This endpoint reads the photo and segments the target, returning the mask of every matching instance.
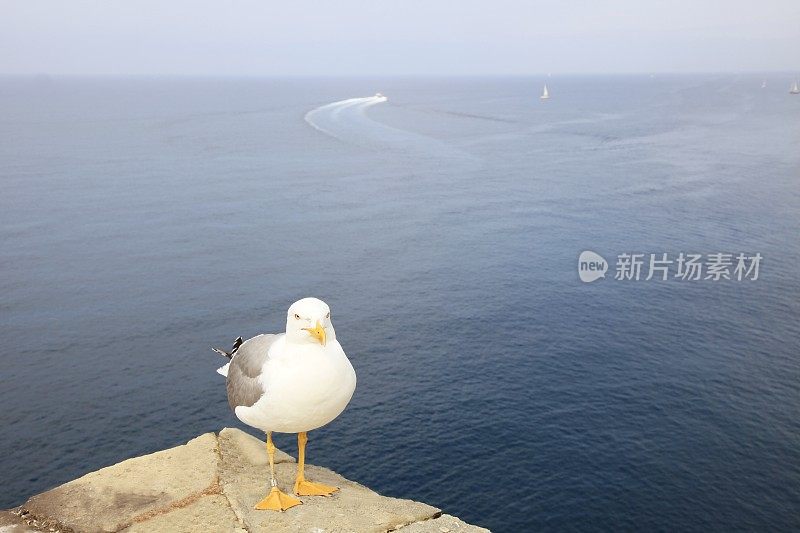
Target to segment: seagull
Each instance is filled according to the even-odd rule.
[[[298,433],[298,463],[294,492],[297,496],[329,496],[339,488],[306,480],[304,474],[305,452],[307,432],[328,424],[343,412],[353,395],[356,385],[355,371],[338,341],[331,321],[329,305],[316,298],[304,298],[292,304],[288,310],[285,334],[261,334],[244,341],[239,336],[229,352],[215,347],[214,351],[230,359],[228,363],[216,371],[227,378],[227,393],[230,406],[239,420],[266,433],[266,445],[270,464],[271,486],[270,493],[254,506],[258,510],[284,511],[303,502],[298,499],[278,489],[274,471],[274,448],[272,433]]]

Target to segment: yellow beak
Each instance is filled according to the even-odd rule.
[[[301,328],[307,331],[324,347],[326,343],[326,332],[324,328],[321,323],[317,320],[316,327],[312,328]]]

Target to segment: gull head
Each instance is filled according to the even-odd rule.
[[[300,299],[291,305],[288,310],[287,316],[286,337],[288,342],[299,344],[318,344],[325,346],[328,341],[335,339],[335,332],[332,325],[329,306],[323,301],[312,297]]]

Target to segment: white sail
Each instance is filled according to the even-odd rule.
[[[791,90],[790,91],[791,94],[800,94],[800,87],[798,87],[798,83],[799,82],[795,81],[792,86]]]
[[[545,83],[542,94],[540,97],[542,99],[548,99],[549,97],[549,93],[547,85]]]

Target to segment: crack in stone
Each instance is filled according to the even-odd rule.
[[[215,441],[215,445],[214,450],[219,460],[217,464],[214,481],[202,491],[191,494],[162,508],[149,511],[135,517],[128,523],[122,525],[117,531],[121,531],[135,523],[140,523],[148,521],[154,518],[188,506],[206,496],[215,495],[221,495],[236,518],[242,529],[250,533],[242,518],[237,512],[225,491],[221,479],[221,471],[223,460],[218,434],[214,433]]]
[[[219,434],[215,432],[214,434],[216,442],[215,452],[216,452],[219,458],[216,475],[218,481],[221,485],[221,494],[224,498],[232,512],[236,517],[242,529],[249,533],[249,529],[244,521],[244,517],[239,514],[225,490],[224,482],[220,482],[224,459],[220,444],[220,438]]]
[[[121,525],[116,531],[122,531],[134,524],[148,521],[158,516],[167,514],[177,509],[184,508],[196,502],[205,496],[216,495],[222,495],[235,515],[229,500],[225,494],[220,483],[220,467],[222,459],[219,444],[218,436],[214,434],[216,444],[214,449],[219,458],[219,462],[217,468],[214,479],[210,485],[201,491],[193,493],[179,500],[172,502],[168,506],[148,511],[134,517],[128,522]]]
[[[444,514],[441,510],[428,517],[421,520],[417,520],[408,522],[394,526],[389,529],[387,529],[387,533],[394,532],[413,524],[425,522],[439,518]]]
[[[206,496],[223,494],[218,478],[215,477],[214,481],[207,487],[201,491],[193,493],[179,500],[172,502],[168,506],[148,511],[132,518],[130,522],[121,525],[117,531],[121,531],[135,523],[140,523],[150,520],[155,517],[163,515],[175,510],[186,507]]]
[[[45,517],[44,519],[33,514],[23,506],[21,506],[15,511],[11,511],[15,514],[30,527],[34,528],[38,531],[46,531],[54,529],[61,533],[73,533],[75,531],[55,520]]]

